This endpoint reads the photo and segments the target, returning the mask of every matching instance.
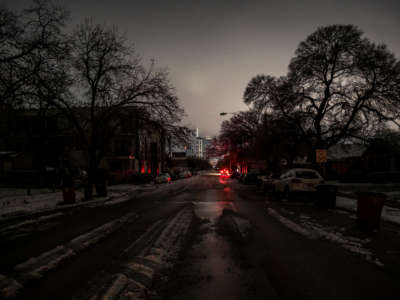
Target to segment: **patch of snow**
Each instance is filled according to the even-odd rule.
[[[109,222],[100,227],[90,231],[75,238],[65,245],[60,245],[44,253],[37,257],[30,258],[25,262],[18,265],[14,268],[17,278],[22,278],[24,282],[42,277],[47,272],[55,268],[63,261],[73,256],[114,232],[124,224],[137,218],[137,213],[130,213],[115,220]],[[12,279],[8,279],[9,284],[2,288],[2,290],[7,289],[11,289],[16,286]],[[2,283],[5,280],[1,280]]]
[[[25,279],[36,279],[42,277],[44,273],[49,270],[53,269],[62,261],[75,255],[76,252],[61,245],[37,257],[31,258],[25,262],[20,264],[15,267],[15,270],[22,274]]]
[[[121,292],[125,287],[128,283],[128,278],[123,274],[117,274],[116,278],[112,285],[110,287],[106,292],[103,298],[104,299],[110,300],[115,299],[119,299],[117,298],[121,293]]]
[[[400,191],[393,191],[391,192],[385,192],[386,196],[387,194],[388,200],[396,201],[400,201]]]
[[[150,250],[149,257],[146,256],[145,258],[150,259],[154,259],[156,262],[165,263],[177,257],[180,246],[182,242],[182,238],[186,235],[187,230],[188,230],[193,218],[193,211],[192,207],[185,207],[170,221],[159,237],[158,237],[153,246]]]
[[[32,189],[29,197],[26,189],[0,188],[0,220],[33,213],[80,206],[89,206],[112,205],[128,201],[136,194],[145,195],[149,196],[153,193],[157,193],[161,191],[171,192],[171,193],[179,191],[181,189],[186,189],[189,181],[192,182],[196,180],[200,180],[198,176],[194,176],[189,178],[175,181],[169,184],[163,184],[159,185],[149,184],[134,185],[132,184],[114,185],[108,187],[109,193],[107,197],[96,198],[95,200],[88,201],[84,201],[84,195],[82,190],[75,190],[76,203],[60,206],[58,205],[63,202],[62,191],[58,190],[54,193],[48,189]]]
[[[345,236],[340,232],[333,231],[322,226],[322,225],[315,223],[303,218],[300,225],[294,222],[279,214],[278,212],[271,208],[268,208],[268,214],[272,216],[284,225],[293,231],[298,233],[304,236],[312,239],[323,238],[327,240],[338,244],[345,249],[350,251],[361,255],[365,257],[367,261],[373,263],[378,266],[383,266],[382,262],[377,258],[375,258],[372,252],[364,247],[364,244],[370,243],[371,239],[361,239],[349,236]]]
[[[301,219],[305,219],[306,220],[311,219],[311,217],[303,214],[299,214],[301,215],[299,216]]]
[[[62,192],[58,191],[59,192],[51,193],[50,192],[39,194],[34,194],[30,196],[24,195],[10,195],[1,199],[0,200],[0,204],[1,210],[0,219],[3,219],[16,216],[30,214],[35,212],[51,210],[60,207],[57,205],[63,201]],[[79,199],[83,199],[83,194],[81,191],[77,190],[75,194],[77,201],[75,204],[65,205],[65,207],[70,207],[75,205],[80,205]]]
[[[294,215],[295,213],[295,212],[287,210],[288,209],[282,208],[282,210],[281,208],[282,212],[286,213],[284,214]]]
[[[316,238],[315,234],[302,227],[296,223],[288,219],[281,215],[273,209],[272,208],[268,208],[268,214],[272,216],[284,225],[293,231],[298,233],[309,238]]]
[[[68,247],[76,251],[80,251],[96,243],[113,232],[123,224],[137,217],[137,213],[129,213],[123,217],[107,223],[85,234],[83,234],[72,240],[67,244]]]
[[[382,220],[391,222],[400,225],[400,209],[394,208],[384,205],[383,207],[381,216]],[[345,197],[340,196],[336,196],[336,206],[340,208],[343,208],[350,211],[356,212],[357,210],[357,200]]]
[[[374,263],[379,266],[384,266],[377,258],[373,258],[373,254],[370,250],[365,248],[364,244],[370,243],[372,241],[369,239],[361,239],[354,237],[349,236],[345,236],[340,232],[333,231],[323,227],[319,224],[314,223],[309,221],[305,221],[301,224],[310,229],[318,235],[318,236],[330,241],[334,242],[338,244],[345,249],[363,256],[370,262]]]
[[[340,160],[345,158],[360,157],[361,157],[364,152],[366,149],[365,145],[359,144],[338,144],[333,146],[328,149],[328,160],[331,161]]]
[[[352,211],[357,211],[357,200],[345,197],[339,196],[337,196],[336,199],[336,206],[342,208]]]
[[[128,269],[129,269],[133,271],[144,275],[150,278],[152,278],[154,275],[154,269],[144,264],[140,264],[136,262],[131,262],[125,265]]]
[[[111,191],[107,197],[101,197],[88,201],[84,201],[84,195],[80,190],[76,190],[75,193],[76,202],[74,203],[60,206],[59,204],[63,202],[62,192],[35,194],[31,196],[21,195],[12,195],[4,196],[0,201],[0,207],[1,211],[0,216],[0,220],[22,215],[26,215],[34,213],[71,208],[81,206],[87,206],[94,207],[104,205],[112,205],[124,202],[130,200],[129,192],[133,192],[138,190],[138,186],[134,186],[131,190],[123,192],[120,190]]]
[[[113,199],[104,203],[105,206],[110,206],[118,204],[125,202],[126,202],[132,199],[132,197],[127,193],[128,194],[120,195],[120,196]]]
[[[116,279],[109,286],[105,295],[96,295],[94,299],[119,299],[122,295],[130,299],[142,299],[144,294],[151,293],[148,289],[156,273],[165,268],[170,268],[181,250],[189,228],[194,216],[193,207],[186,206],[177,213],[168,223],[156,240],[150,245],[145,247],[128,262],[121,266],[121,271],[115,275]],[[144,241],[151,240],[158,227],[162,225],[161,220],[154,224],[138,239],[123,252],[127,255],[140,244]],[[137,279],[135,275],[142,275],[142,280]]]
[[[116,185],[108,186],[108,190],[112,192],[130,192],[138,190],[141,186],[140,185],[126,184],[118,184],[120,185]]]
[[[58,218],[64,215],[64,213],[60,213],[62,212],[40,217],[37,219],[29,220],[25,221],[15,224],[7,226],[4,227],[0,229],[0,232],[4,232],[12,230],[17,230],[23,227],[32,226],[36,226],[41,223]]]

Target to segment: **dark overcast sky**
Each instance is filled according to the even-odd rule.
[[[220,117],[218,113],[224,111],[231,112],[246,109],[241,97],[248,81],[257,74],[263,73],[278,76],[286,74],[288,64],[299,42],[303,40],[319,26],[334,24],[354,24],[364,31],[366,37],[377,43],[385,43],[396,56],[400,59],[400,1],[370,0],[305,0],[247,1],[199,0],[195,1],[183,0],[138,1],[116,0],[111,1],[99,0],[71,0],[62,2],[71,11],[71,23],[79,23],[86,17],[93,17],[96,22],[117,25],[121,32],[125,32],[147,65],[152,57],[159,67],[169,67],[172,81],[188,116],[184,122],[194,127],[199,127],[201,135],[212,135],[218,133],[220,122],[230,116]],[[31,1],[19,0],[0,0],[10,9],[19,9],[27,6]]]

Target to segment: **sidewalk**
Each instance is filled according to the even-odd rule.
[[[94,197],[93,200],[88,201],[84,201],[84,195],[82,189],[75,190],[75,195],[76,203],[64,205],[62,204],[63,200],[62,192],[60,189],[53,192],[47,189],[31,189],[31,195],[26,195],[27,190],[25,189],[0,188],[0,221],[11,219],[18,217],[23,216],[50,211],[57,211],[80,206],[101,204],[106,202],[110,204],[129,200],[128,194],[140,190],[151,190],[155,189],[155,185],[117,185],[108,187],[108,197]]]
[[[399,247],[400,243],[400,209],[393,208],[385,205],[382,212],[382,221],[379,230],[371,232],[365,232],[359,229],[356,222],[357,200],[350,198],[341,196],[337,196],[336,201],[336,209],[323,209],[314,207],[311,203],[298,203],[267,201],[266,206],[266,213],[272,217],[289,229],[311,240],[323,240],[338,245],[352,253],[359,255],[369,262],[379,267],[383,267],[393,274],[400,276],[399,272],[400,268],[400,251]]]
[[[394,223],[398,225],[400,225],[400,209],[391,207],[386,205],[384,205],[381,216],[382,220]],[[336,204],[337,208],[341,208],[352,212],[356,212],[357,210],[357,200],[355,199],[341,196],[337,196],[336,199]]]
[[[53,212],[58,212],[67,209],[84,206],[113,205],[128,201],[137,195],[143,196],[144,194],[149,195],[154,192],[165,191],[172,193],[186,188],[188,180],[192,180],[198,176],[194,176],[183,180],[174,181],[169,184],[143,184],[139,185],[129,184],[124,184],[108,186],[108,197],[95,197],[89,201],[84,201],[83,189],[76,190],[76,203],[63,205],[62,190],[56,190],[56,192],[52,192],[47,189],[32,189],[30,196],[26,195],[27,189],[0,188],[0,221],[6,221],[21,217],[37,214]]]

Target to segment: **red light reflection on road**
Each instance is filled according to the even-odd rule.
[[[227,178],[223,177],[220,176],[219,179],[219,183],[222,183],[220,184],[226,185],[227,183]]]

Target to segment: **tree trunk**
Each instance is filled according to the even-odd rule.
[[[85,200],[89,200],[93,198],[93,187],[96,183],[96,179],[98,168],[98,166],[96,158],[96,152],[92,150],[88,150],[89,158],[89,163],[88,176],[88,180],[87,185],[85,189]]]

